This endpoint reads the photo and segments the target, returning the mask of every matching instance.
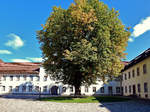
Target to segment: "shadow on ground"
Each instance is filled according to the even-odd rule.
[[[17,94],[7,94],[3,95],[0,95],[0,98],[11,99],[20,99],[29,100],[33,100],[37,101],[35,100],[39,101],[40,97],[43,97],[41,98],[46,97],[57,97],[55,95],[51,96],[53,95],[39,95],[41,96],[37,95],[27,94],[23,95]]]
[[[150,100],[133,99],[125,99],[122,97],[116,97],[112,96],[114,97],[108,96],[110,97],[106,96],[108,97],[94,97],[96,98],[92,100],[96,100],[95,99],[99,101],[99,108],[104,108],[110,112],[150,112]],[[31,100],[40,101],[36,99],[40,98],[39,97],[39,95],[5,95],[0,97],[3,97],[1,98],[12,99],[18,99]],[[52,99],[59,100],[64,100],[64,98],[58,97],[60,98],[56,98],[56,96],[52,96],[55,97]],[[68,97],[65,99],[68,100]]]
[[[101,102],[99,106],[101,108],[105,108],[111,112],[150,112],[150,100],[133,99],[132,100],[120,102],[110,102],[112,103],[108,102],[110,103],[104,102],[106,103]]]

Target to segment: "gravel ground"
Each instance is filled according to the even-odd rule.
[[[125,102],[107,103],[83,103],[61,103],[49,102],[39,101],[31,99],[22,99],[4,98],[0,98],[0,112],[150,112],[150,102],[148,101],[129,101]]]

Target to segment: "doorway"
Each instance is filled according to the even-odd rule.
[[[51,95],[58,95],[58,87],[57,86],[53,86],[51,89]]]

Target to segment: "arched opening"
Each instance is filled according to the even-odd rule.
[[[58,87],[56,86],[52,86],[51,91],[51,95],[58,95]]]

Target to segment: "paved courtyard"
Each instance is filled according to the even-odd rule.
[[[146,101],[129,101],[125,102],[109,103],[84,103],[86,104],[78,103],[61,103],[49,102],[39,101],[31,99],[24,99],[4,98],[0,98],[0,112],[150,112],[150,102]]]

